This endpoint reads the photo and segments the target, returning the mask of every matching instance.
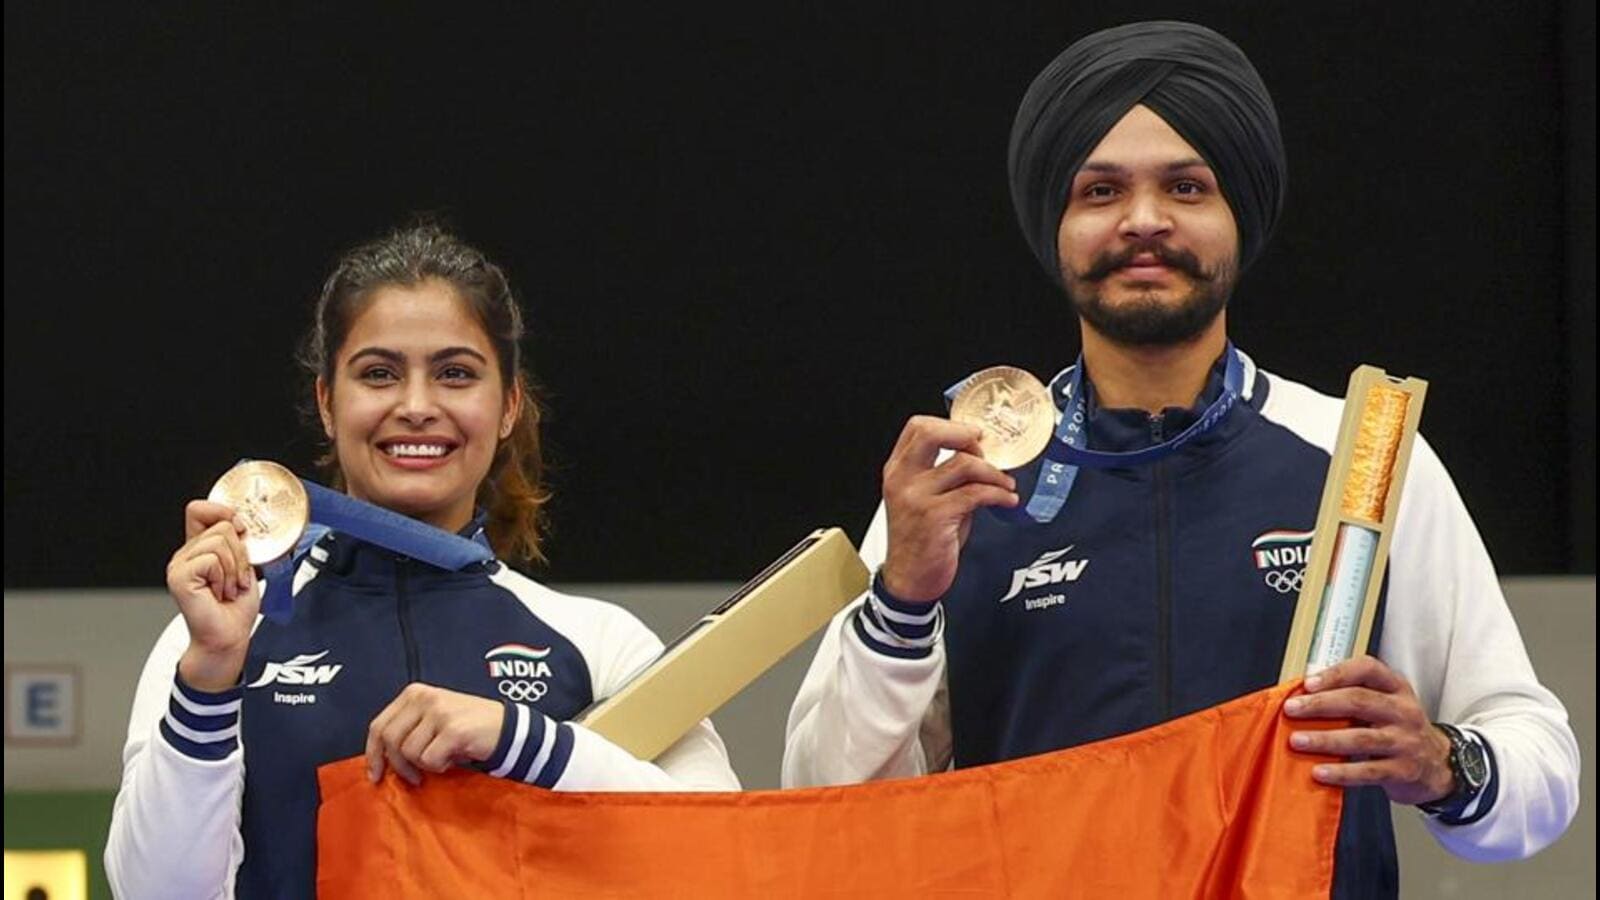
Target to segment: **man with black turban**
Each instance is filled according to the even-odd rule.
[[[1262,253],[1283,207],[1287,166],[1272,99],[1240,48],[1201,25],[1143,21],[1080,39],[1047,66],[1026,91],[1008,145],[1011,194],[1025,239],[1079,314],[1083,356],[1051,383],[1060,440],[1080,450],[1072,466],[1044,457],[1003,472],[983,459],[979,428],[929,416],[911,418],[883,470],[884,501],[861,547],[874,583],[828,630],[790,714],[784,768],[785,785],[836,784],[998,762],[1129,733],[1275,684],[1343,404],[1257,367],[1227,340],[1226,304],[1239,275]],[[1536,679],[1483,544],[1437,455],[1419,438],[1413,454],[1370,652],[1319,673],[1286,708],[1291,717],[1354,719],[1360,727],[1297,731],[1293,747],[1348,759],[1315,767],[1316,779],[1346,787],[1334,879],[1336,896],[1394,896],[1398,884],[1389,803],[1418,805],[1432,834],[1450,851],[1476,861],[1527,857],[1560,836],[1576,810],[1578,753],[1563,705]]]

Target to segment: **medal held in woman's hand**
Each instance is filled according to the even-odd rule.
[[[241,462],[224,474],[213,486],[207,499],[233,508],[246,524],[247,530],[243,538],[248,559],[253,566],[261,566],[278,559],[292,551],[309,522],[309,501],[304,485],[292,472],[277,463],[261,460]]]

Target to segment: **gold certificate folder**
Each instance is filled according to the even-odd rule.
[[[631,678],[621,690],[584,711],[575,721],[644,760],[652,760],[823,626],[843,607],[868,590],[869,573],[843,530],[832,528],[813,532],[664,649],[655,660]]]

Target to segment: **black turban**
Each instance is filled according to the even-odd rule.
[[[1286,161],[1275,110],[1265,85],[1243,52],[1229,40],[1202,26],[1172,20],[1128,24],[1094,33],[1072,44],[1038,75],[1025,94],[1012,127],[1008,161],[1011,195],[1024,235],[1052,278],[1061,282],[1056,237],[1075,173],[1111,128],[1136,104],[1148,106],[1201,154],[1216,175],[1240,234],[1240,269],[1248,266],[1263,248],[1279,217],[1286,183]]]

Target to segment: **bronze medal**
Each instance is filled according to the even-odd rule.
[[[961,385],[950,406],[950,420],[980,427],[983,431],[980,447],[984,459],[1002,471],[1019,468],[1039,456],[1051,439],[1056,419],[1056,411],[1046,387],[1029,372],[1012,366],[996,366],[974,373]]]
[[[248,528],[242,539],[251,565],[260,566],[282,557],[294,548],[309,521],[309,501],[304,485],[290,470],[273,462],[254,460],[238,464],[223,475],[211,489],[207,500],[229,506],[243,519]]]

